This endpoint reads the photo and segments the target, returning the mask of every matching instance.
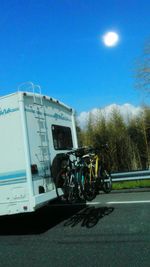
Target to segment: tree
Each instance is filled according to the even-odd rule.
[[[136,75],[135,73],[136,81],[136,88],[142,90],[143,92],[150,93],[150,41],[149,41],[145,44],[143,54],[139,59],[136,64]]]
[[[144,136],[142,120],[142,117],[136,116],[138,117],[132,118],[131,118],[129,122],[127,128],[129,138],[130,137],[132,144],[132,153],[133,161],[132,160],[133,167],[131,168],[135,169],[139,169],[146,168],[146,163],[147,159],[145,139]]]
[[[94,128],[93,119],[93,115],[90,111],[87,121],[87,124],[85,130],[82,132],[84,133],[82,137],[83,138],[82,141],[83,145],[84,145],[88,146],[93,145],[93,126]]]
[[[93,142],[93,146],[99,148],[100,150],[102,146],[108,143],[108,138],[107,127],[107,123],[105,118],[103,114],[102,115],[100,108],[99,111],[97,111],[96,117],[94,121],[95,121],[94,125]]]
[[[143,54],[137,63],[136,72],[136,88],[140,89],[142,92],[147,94],[147,96],[149,95],[150,91],[150,40],[148,40],[145,44],[143,51]],[[149,168],[150,168],[150,111],[148,107],[144,107],[143,109],[143,113],[140,121],[141,123],[141,128],[143,135],[145,151],[145,157],[144,161],[146,162],[146,167]]]
[[[117,109],[114,109],[109,117],[106,118],[101,112],[101,110],[95,114],[90,113],[89,116],[87,126],[81,130],[81,137],[83,145],[92,146],[96,147],[101,149],[102,145],[107,143],[110,151],[109,156],[105,150],[101,150],[104,156],[106,164],[109,165],[112,172],[119,171],[128,171],[140,169],[145,169],[149,168],[150,164],[150,108],[145,106],[142,112],[135,117],[125,121],[123,117]]]
[[[112,167],[114,171],[126,171],[131,169],[131,156],[130,152],[131,148],[131,142],[127,132],[127,128],[126,123],[125,123],[123,118],[120,113],[117,109],[113,109],[112,114],[112,115],[109,120],[108,124],[109,134],[109,139],[112,158]]]
[[[150,108],[145,106],[143,110],[142,122],[142,126],[145,143],[147,156],[147,168],[150,168]]]

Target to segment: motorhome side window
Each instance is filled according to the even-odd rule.
[[[56,125],[52,125],[52,132],[54,147],[57,150],[62,150],[69,149],[73,148],[73,146],[71,130],[69,127],[67,127]]]

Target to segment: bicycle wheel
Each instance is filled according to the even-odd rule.
[[[59,199],[62,198],[62,194],[63,196],[67,201],[68,195],[68,173],[67,171],[62,169],[57,175],[56,178],[55,186],[56,188],[56,192],[57,196]]]
[[[89,169],[81,168],[81,171],[80,176],[82,177],[81,184],[82,188],[82,192],[84,199],[88,201],[92,201],[96,196],[96,192],[95,181],[94,177],[90,177]]]
[[[72,203],[76,201],[78,194],[77,184],[75,183],[74,174],[72,172],[65,170],[61,170],[58,174],[56,178],[56,193],[58,198],[62,198],[62,194],[63,196],[63,197],[67,202]]]
[[[101,184],[102,186],[102,190],[106,193],[110,193],[112,189],[112,179],[110,174],[106,169],[102,169],[100,173],[100,178],[102,182]]]
[[[78,199],[78,185],[75,179],[75,175],[72,173],[71,173],[68,178],[66,185],[67,196],[67,200],[69,203],[73,203],[77,201],[76,200]]]

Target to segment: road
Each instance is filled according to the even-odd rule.
[[[101,194],[91,203],[87,205],[80,203],[72,206],[68,205],[60,206],[55,202],[53,205],[40,210],[34,214],[30,214],[21,216],[1,217],[0,220],[0,267],[15,266],[33,266],[65,267],[88,266],[92,267],[103,266],[118,267],[150,266],[150,191],[141,190],[143,191],[129,192],[125,191],[117,192],[113,192],[109,194]]]

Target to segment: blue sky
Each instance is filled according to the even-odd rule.
[[[79,113],[83,111],[88,111],[96,107],[103,107],[114,103],[119,104],[130,103],[134,105],[139,105],[141,101],[141,97],[138,91],[134,89],[135,81],[134,76],[135,62],[142,54],[144,45],[150,36],[150,17],[149,13],[150,9],[150,0],[51,0],[0,0],[0,94],[2,95],[16,91],[19,84],[26,81],[31,81],[42,86],[42,93],[56,98],[71,106]],[[110,48],[104,46],[101,39],[103,34],[108,31],[115,31],[119,33],[120,37],[120,41],[116,47]]]

